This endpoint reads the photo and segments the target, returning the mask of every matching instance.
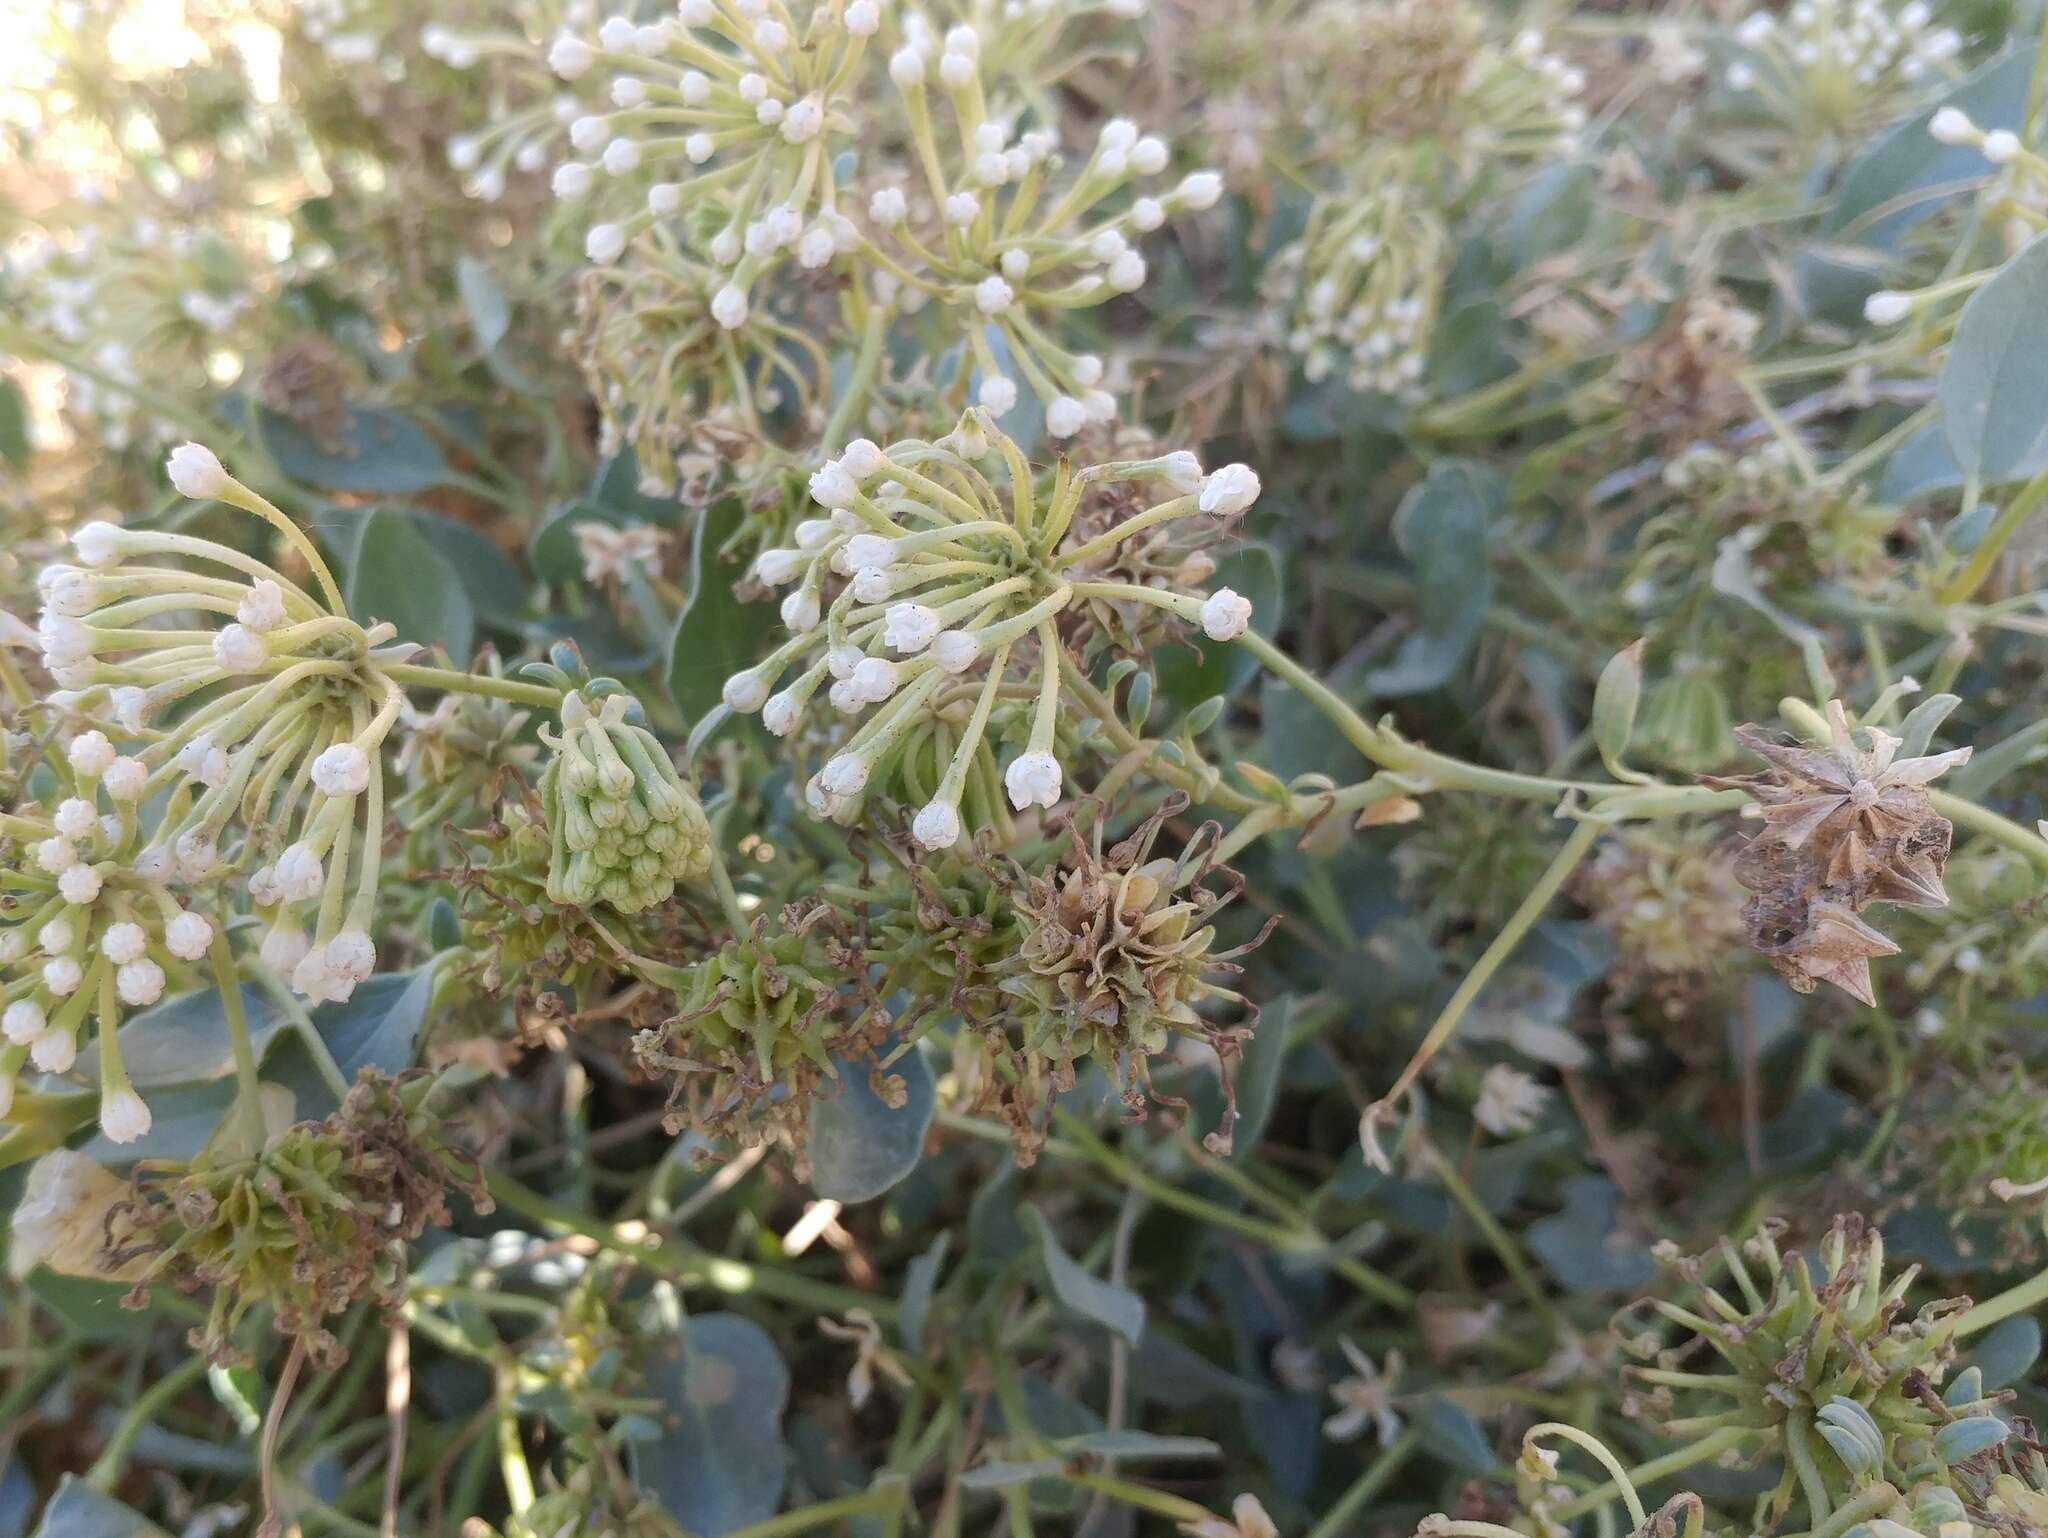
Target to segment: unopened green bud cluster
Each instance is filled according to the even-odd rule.
[[[649,731],[626,720],[628,701],[624,695],[604,695],[595,707],[581,692],[565,696],[559,733],[542,734],[554,754],[540,782],[551,836],[548,894],[554,901],[582,906],[602,902],[623,913],[637,913],[669,899],[678,883],[704,875],[710,860],[710,829],[694,796],[683,784],[665,748]]]

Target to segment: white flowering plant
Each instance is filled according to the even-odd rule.
[[[1455,0],[563,0],[158,4],[26,7],[0,93],[0,1205],[8,1214],[0,1525],[41,1538],[234,1531],[465,1538],[779,1538],[804,1532],[1487,1538],[1764,1532],[1838,1538],[2009,1538],[2048,1527],[2037,1312],[2048,1295],[2048,783],[2043,778],[2048,176],[2039,6],[1882,0],[1642,7]]]

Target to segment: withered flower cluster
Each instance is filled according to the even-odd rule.
[[[448,1225],[447,1191],[458,1188],[480,1213],[492,1210],[475,1160],[446,1142],[444,1120],[424,1106],[435,1079],[418,1073],[392,1078],[366,1068],[337,1111],[323,1120],[299,1122],[276,1132],[256,1154],[219,1141],[185,1166],[138,1163],[134,1196],[111,1213],[103,1271],[126,1275],[138,1260],[147,1262],[125,1304],[145,1307],[152,1284],[165,1280],[186,1293],[214,1289],[208,1319],[191,1332],[191,1344],[214,1363],[241,1361],[232,1337],[250,1307],[268,1302],[277,1332],[297,1340],[315,1367],[337,1366],[345,1352],[323,1321],[368,1297],[391,1309],[403,1300],[407,1247],[429,1227]]]
[[[1830,744],[1825,750],[1774,737],[1752,724],[1736,729],[1736,739],[1772,766],[1766,775],[1702,778],[1708,786],[1743,789],[1757,801],[1765,829],[1737,855],[1736,878],[1753,893],[1744,910],[1746,940],[1800,993],[1811,993],[1820,981],[1833,983],[1866,1005],[1874,1004],[1870,959],[1894,954],[1900,947],[1859,916],[1873,902],[1940,908],[1949,902],[1942,877],[1954,830],[1933,806],[1924,785],[1971,756],[1967,747],[1941,754],[1895,759],[1903,740],[1873,726],[1851,728],[1839,702],[1829,702]]]

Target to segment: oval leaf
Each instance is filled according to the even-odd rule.
[[[1960,468],[1991,486],[2031,477],[2048,468],[2048,415],[2040,407],[2048,397],[2048,237],[2035,239],[1971,297],[1962,312],[1937,384],[1944,431]]]
[[[898,1183],[917,1165],[937,1099],[932,1073],[921,1052],[915,1046],[883,1072],[904,1081],[905,1099],[900,1107],[892,1108],[874,1092],[868,1062],[835,1057],[841,1087],[836,1094],[815,1100],[811,1118],[810,1144],[813,1189],[822,1197],[848,1204],[869,1201]]]

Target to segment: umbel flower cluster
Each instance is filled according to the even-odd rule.
[[[999,700],[1014,692],[1033,701],[1022,747],[1002,770],[1003,787],[1013,808],[1052,807],[1063,795],[1063,769],[1055,752],[1062,681],[1061,617],[1090,600],[1146,606],[1198,625],[1213,640],[1235,640],[1250,623],[1250,603],[1227,587],[1203,594],[1087,577],[1088,563],[1157,525],[1188,517],[1231,518],[1244,512],[1259,495],[1258,476],[1241,463],[1205,473],[1189,452],[1074,469],[1063,459],[1045,490],[1017,446],[977,406],[946,439],[879,446],[858,438],[811,476],[811,495],[830,515],[798,525],[795,546],[764,551],[754,569],[762,583],[789,589],[779,611],[791,636],[759,663],[726,681],[724,702],[737,713],[759,712],[769,732],[789,736],[823,702],[841,717],[863,718],[804,787],[813,814],[851,824],[880,783],[917,805],[911,831],[925,849],[948,848],[962,836],[962,799],[993,776],[988,729]],[[1081,499],[1095,487],[1123,483],[1160,489],[1162,498],[1090,539],[1069,539]]]
[[[616,334],[604,334],[609,391],[660,415],[660,392],[637,388],[646,369],[666,375],[693,348],[737,386],[721,404],[758,430],[737,359],[761,356],[786,375],[788,334],[750,324],[767,308],[763,288],[780,275],[835,272],[855,281],[860,305],[933,310],[966,358],[954,374],[953,405],[966,389],[999,416],[1030,386],[1051,436],[1067,437],[1118,412],[1101,359],[1066,342],[1064,316],[1141,288],[1149,270],[1138,243],[1179,211],[1211,208],[1223,192],[1220,176],[1198,171],[1141,193],[1138,186],[1169,171],[1170,146],[1121,118],[1103,123],[1086,155],[1071,157],[1055,125],[1025,126],[1044,45],[1031,28],[996,27],[986,39],[966,23],[939,32],[915,11],[892,17],[881,0],[821,0],[794,7],[687,0],[675,17],[643,22],[613,15],[591,37],[566,31],[547,50],[555,74],[596,98],[568,126],[575,154],[553,173],[556,195],[592,209],[583,249],[593,264],[659,272],[626,280],[621,296],[679,308],[636,345],[646,361],[626,363]],[[731,336],[723,347],[699,329],[701,316]]]
[[[77,566],[52,566],[38,578],[44,606],[38,630],[44,659],[70,708],[102,717],[137,748],[133,769],[104,764],[116,776],[110,797],[133,785],[132,805],[165,797],[140,848],[123,862],[132,878],[194,886],[237,880],[264,919],[263,961],[311,1000],[346,999],[375,966],[370,929],[378,883],[384,790],[381,750],[405,700],[386,668],[417,648],[391,644],[392,628],[354,622],[318,551],[284,516],[232,478],[209,451],[188,444],[171,455],[170,474],[181,492],[254,510],[284,531],[321,582],[317,598],[268,563],[230,547],[188,535],[88,524],[73,537]],[[60,881],[75,864],[99,870],[70,844],[39,848],[37,864]],[[157,730],[151,723],[176,705],[176,724]],[[198,571],[158,563],[163,557],[193,563]]]
[[[1952,824],[1935,812],[1923,787],[1970,757],[1972,749],[1897,759],[1902,739],[1874,726],[1851,727],[1840,701],[1831,701],[1827,713],[1827,748],[1776,741],[1752,725],[1738,728],[1735,737],[1772,767],[1766,776],[1705,777],[1710,785],[1743,789],[1754,797],[1765,829],[1737,856],[1736,877],[1753,892],[1744,914],[1747,939],[1798,992],[1810,992],[1822,981],[1834,984],[1866,1004],[1874,1003],[1869,962],[1898,952],[1898,946],[1859,916],[1873,902],[1940,908],[1949,900],[1941,879],[1952,839]]]

